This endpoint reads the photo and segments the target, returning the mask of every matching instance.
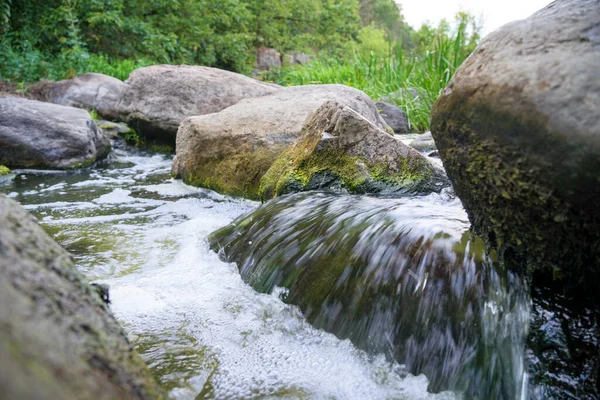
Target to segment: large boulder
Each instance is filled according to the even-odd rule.
[[[372,100],[364,93],[356,89],[341,85],[308,85],[282,89],[270,95],[252,99],[247,99],[218,113],[188,118],[181,125],[177,136],[176,155],[173,166],[173,174],[190,184],[210,188],[224,193],[258,199],[259,182],[281,152],[300,137],[303,124],[308,116],[329,100],[334,100],[346,105],[380,128],[384,129],[389,128],[378,112]]]
[[[110,143],[97,127],[87,111],[81,109],[14,97],[0,98],[0,163],[12,168],[76,168],[86,166],[106,156],[110,150]]]
[[[119,108],[121,118],[135,129],[148,136],[174,140],[180,123],[187,117],[215,113],[237,103],[242,99],[262,96],[277,91],[280,87],[276,85],[261,82],[243,75],[210,67],[158,65],[138,69],[132,72],[126,82],[128,86],[122,98]]]
[[[525,20],[506,25],[488,36],[458,70],[435,104],[432,113],[432,132],[447,171],[476,231],[505,251],[505,259],[509,265],[527,265],[553,279],[567,278],[568,286],[596,286],[600,275],[600,114],[600,9],[598,0],[557,0]]]
[[[101,116],[108,119],[116,119],[118,116],[118,106],[122,96],[126,89],[127,85],[118,79],[113,77],[97,73],[85,73],[72,79],[55,82],[42,80],[28,89],[27,95],[35,99],[62,105],[75,107],[85,109],[89,111],[94,110]]]
[[[163,399],[161,391],[112,314],[95,289],[86,282],[74,265],[70,254],[48,236],[29,213],[17,203],[0,194],[0,386],[3,398],[29,400],[45,399],[54,400],[81,399]]]
[[[433,168],[421,154],[386,132],[377,127],[348,106],[336,101],[330,101],[325,103],[307,119],[302,129],[302,137],[281,154],[261,180],[260,189],[261,199],[270,198],[286,193],[309,190],[320,190],[334,188],[342,188],[352,193],[389,193],[424,191],[431,191],[430,183],[434,174]]]

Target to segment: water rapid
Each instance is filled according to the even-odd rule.
[[[467,215],[449,188],[438,194],[394,199],[314,193],[286,196],[261,206],[255,202],[226,197],[207,190],[190,187],[170,178],[171,157],[117,147],[108,160],[83,172],[17,171],[16,179],[0,188],[31,211],[54,238],[74,254],[78,268],[92,281],[110,284],[111,308],[161,384],[173,399],[254,399],[258,398],[331,399],[426,399],[489,398],[563,398],[577,398],[583,382],[597,370],[596,361],[577,364],[564,355],[573,333],[586,354],[597,351],[597,327],[593,317],[571,316],[545,294],[534,291],[533,306],[524,283],[509,271],[505,271],[477,238],[470,236]]]

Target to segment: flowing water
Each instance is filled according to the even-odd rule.
[[[276,399],[450,399],[477,396],[526,397],[525,338],[529,323],[530,301],[519,279],[502,270],[476,239],[468,235],[468,219],[460,203],[448,189],[440,194],[402,199],[382,199],[313,193],[290,196],[266,205],[245,218],[261,204],[222,196],[211,191],[190,187],[170,178],[171,157],[117,147],[108,160],[85,172],[17,171],[16,181],[0,188],[31,211],[54,238],[75,255],[77,266],[90,280],[110,285],[111,308],[161,384],[174,399]],[[297,282],[305,274],[321,279],[321,297],[308,295],[312,287]],[[222,227],[228,243],[211,243],[220,253],[211,252],[208,235]],[[334,278],[314,274],[329,261],[340,274]],[[363,297],[366,282],[372,283],[368,297]],[[221,260],[237,258],[239,265]]]

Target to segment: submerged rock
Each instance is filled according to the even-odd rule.
[[[433,151],[437,150],[435,142],[430,131],[422,134],[414,140],[410,142],[409,146],[421,152],[429,151]]]
[[[372,100],[361,91],[342,85],[309,85],[284,88],[270,95],[245,100],[218,113],[188,118],[181,125],[177,136],[176,155],[173,166],[173,174],[191,185],[205,187],[223,193],[259,199],[259,184],[262,177],[285,148],[300,138],[303,125],[308,116],[326,102],[332,100],[337,101],[349,107],[381,129],[389,128],[378,112]]]
[[[108,140],[97,127],[87,111],[72,107],[63,106],[15,97],[0,98],[0,163],[12,168],[55,168],[64,169],[88,166],[96,161],[105,157],[110,152],[110,144]]]
[[[332,196],[314,192],[284,196],[270,201],[252,213],[209,235],[209,244],[225,261],[237,263],[243,279],[258,291],[269,293],[277,287],[285,288],[284,301],[297,305],[311,324],[333,333],[340,338],[349,338],[356,346],[373,354],[382,353],[406,365],[410,373],[426,375],[430,382],[429,389],[435,392],[448,389],[463,393],[466,398],[518,398],[523,386],[525,336],[529,319],[527,290],[516,276],[502,269],[485,253],[482,241],[470,237],[465,216],[459,204],[433,194],[426,198],[378,199],[360,196]]]
[[[349,107],[333,100],[324,104],[307,119],[302,129],[302,137],[281,154],[262,178],[260,185],[260,195],[263,200],[290,192],[342,188],[352,193],[381,193],[430,192],[436,189],[433,183],[434,169],[423,156],[376,126]]]
[[[119,106],[119,113],[122,119],[143,135],[165,139],[175,139],[179,125],[186,117],[216,113],[247,98],[264,96],[280,89],[277,85],[264,83],[240,74],[214,68],[197,66],[188,66],[159,65],[137,69],[132,72],[126,82],[127,88]]]
[[[71,79],[55,82],[43,80],[32,86],[27,90],[27,95],[37,100],[68,106],[86,109],[90,111],[94,110],[101,116],[110,120],[118,118],[118,105],[127,87],[125,83],[113,77],[98,73],[86,73],[77,76]]]
[[[410,128],[408,120],[406,114],[399,108],[390,104],[382,102],[377,102],[376,105],[381,115],[386,122],[392,129],[395,134],[405,134],[410,132]]]
[[[47,235],[30,214],[17,203],[0,194],[0,371],[0,384],[3,399],[43,399],[56,400],[79,399],[159,399],[164,396],[105,303],[77,271],[70,255]]]
[[[468,213],[475,230],[493,244],[505,250],[504,257],[508,264],[535,270],[549,279],[560,279],[578,295],[587,287],[594,298],[598,299],[594,292],[600,277],[600,115],[600,30],[600,8],[597,0],[557,0],[525,20],[508,24],[487,36],[456,73],[435,104],[432,113],[432,132],[448,174]]]

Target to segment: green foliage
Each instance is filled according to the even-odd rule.
[[[9,174],[10,173],[10,169],[3,165],[0,165],[0,176],[4,176]]]
[[[371,56],[380,58],[388,56],[390,48],[389,44],[385,37],[385,32],[372,24],[361,28],[358,34],[358,38],[357,50],[362,57],[369,57]]]
[[[40,78],[61,79],[92,70],[109,74],[124,79],[131,69],[144,65],[161,63],[206,65],[246,73],[252,70],[256,48],[262,46],[275,47],[281,52],[295,50],[309,52],[321,50],[336,54],[344,52],[348,44],[356,35],[360,27],[357,0],[76,0],[47,0],[43,2],[31,0],[0,0],[0,24],[3,33],[0,37],[0,78],[15,81],[34,81]]]
[[[98,113],[94,108],[93,110],[89,111],[90,117],[95,121],[97,121],[101,119]]]
[[[474,48],[479,38],[478,29],[474,24],[474,19],[467,14],[459,13],[457,16],[456,27],[453,31],[448,23],[444,22],[436,29],[425,26],[415,35],[418,45],[407,52],[397,44],[391,55],[381,56],[381,35],[372,33],[374,29],[369,27],[371,34],[363,36],[368,39],[358,45],[358,50],[350,57],[344,59],[320,58],[305,66],[286,67],[265,74],[266,78],[282,85],[326,84],[339,83],[358,88],[374,99],[385,99],[389,102],[397,105],[405,111],[413,129],[423,131],[428,129],[431,107],[456,70]],[[369,42],[374,46],[367,55]]]

